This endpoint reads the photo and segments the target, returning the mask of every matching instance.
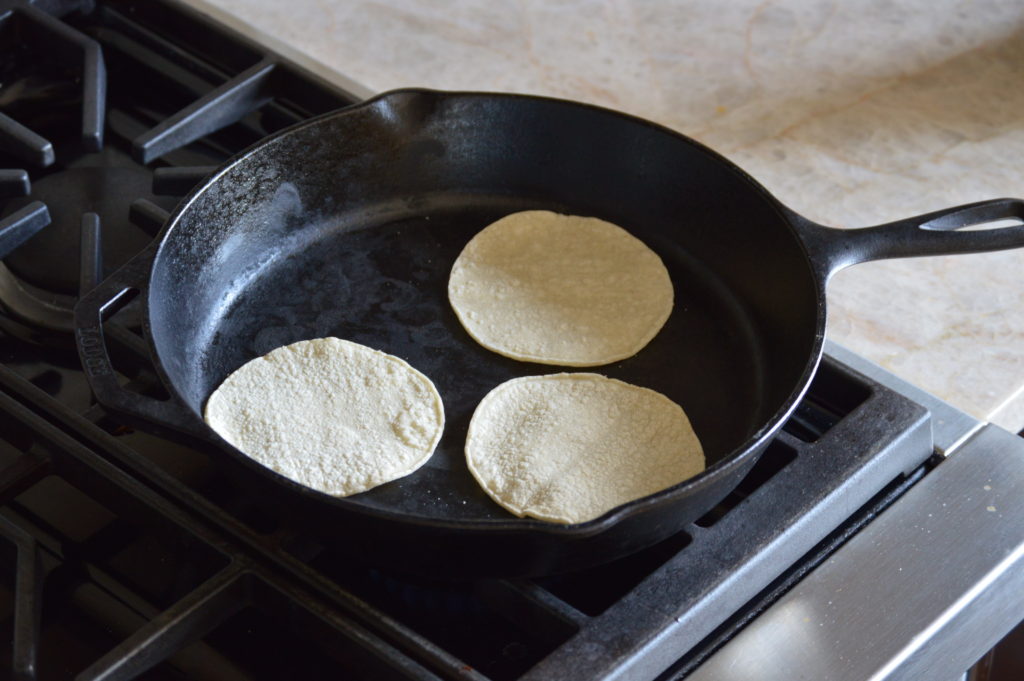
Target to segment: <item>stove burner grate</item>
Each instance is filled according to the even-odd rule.
[[[828,361],[810,396],[819,405],[833,400],[835,390],[863,393],[866,399],[812,444],[783,433],[766,463],[703,523],[637,555],[578,574],[533,580],[480,580],[435,584],[362,565],[341,546],[323,546],[306,529],[289,526],[217,474],[204,452],[184,448],[126,428],[96,405],[79,413],[58,401],[83,376],[47,370],[36,372],[0,367],[0,417],[5,468],[0,469],[0,531],[16,549],[15,659],[42,667],[54,652],[53,630],[100,621],[113,633],[96,639],[89,654],[75,660],[88,679],[119,670],[187,670],[195,656],[217,660],[213,667],[242,670],[244,678],[274,678],[273,659],[243,654],[258,640],[262,651],[274,640],[290,640],[314,679],[355,660],[364,665],[362,678],[478,678],[482,679],[601,678],[626,665],[654,671],[675,661],[637,653],[653,637],[671,639],[660,655],[698,646],[719,614],[738,609],[844,518],[827,497],[858,505],[891,480],[900,480],[930,453],[927,418],[920,407]],[[879,459],[836,446],[852,432],[875,443],[866,451],[887,453]],[[71,511],[50,511],[40,500],[80,498]],[[114,617],[103,602],[130,603],[131,616]],[[579,651],[596,646],[605,653],[582,665]],[[721,593],[725,582],[748,581],[752,589]]]
[[[273,132],[355,101],[349,94],[326,89],[312,77],[266,50],[201,29],[188,14],[156,3],[112,2],[95,6],[90,13],[70,13],[63,22],[27,4],[0,11],[0,33],[12,38],[4,68],[13,73],[0,87],[0,134],[0,166],[27,163],[32,172],[21,169],[0,170],[0,195],[15,197],[4,206],[0,224],[0,307],[17,322],[3,324],[8,333],[53,345],[70,342],[71,310],[81,287],[97,280],[93,272],[80,272],[78,258],[83,228],[103,237],[97,272],[106,275],[124,264],[158,233],[179,198],[220,163]],[[80,128],[78,138],[68,138],[68,129]],[[217,47],[212,55],[207,38]]]

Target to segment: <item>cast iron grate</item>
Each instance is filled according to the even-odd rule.
[[[357,101],[351,94],[326,86],[316,77],[250,41],[205,25],[197,12],[175,4],[115,1],[99,3],[60,3],[61,21],[28,2],[0,3],[0,135],[0,197],[5,199],[0,215],[0,302],[12,315],[2,323],[7,332],[56,344],[71,330],[71,311],[77,295],[136,255],[159,230],[180,196],[222,162],[275,131]],[[79,264],[80,242],[92,247],[89,266]]]
[[[273,678],[283,669],[269,661],[256,665],[241,652],[276,641],[303,640],[273,659],[294,659],[311,679],[356,661],[368,678],[542,678],[555,672],[561,678],[600,678],[633,658],[656,673],[659,662],[637,653],[646,639],[672,632],[667,622],[722,606],[724,582],[741,577],[758,591],[832,529],[831,520],[814,520],[829,496],[842,495],[841,506],[870,496],[928,456],[927,421],[920,408],[828,362],[823,371],[868,388],[869,396],[813,445],[783,433],[779,443],[794,454],[781,468],[755,470],[742,486],[744,495],[707,527],[697,526],[635,556],[574,575],[531,580],[423,581],[362,566],[340,546],[322,547],[311,537],[266,515],[204,463],[205,454],[126,428],[94,405],[79,413],[58,401],[75,377],[65,370],[56,397],[35,384],[55,387],[54,370],[0,369],[0,418],[4,424],[0,496],[4,535],[17,549],[17,573],[40,576],[17,584],[13,663],[34,657],[41,674],[53,652],[51,632],[98,619],[107,635],[81,640],[75,650],[91,642],[91,651],[72,660],[87,679],[119,669],[189,670],[197,657],[245,674],[239,678]],[[591,670],[574,661],[579,646],[605,645],[633,641]],[[126,621],[81,612],[83,602],[133,603]],[[872,437],[871,456],[845,451],[840,443],[851,431]],[[37,504],[56,495],[78,501],[54,515]],[[678,632],[691,637],[708,625],[697,620]],[[870,425],[896,421],[900,429],[871,431]],[[841,523],[850,508],[830,513]],[[793,530],[800,518],[813,529]],[[651,608],[654,604],[673,604],[665,612]],[[191,463],[182,463],[179,453],[190,452]],[[39,598],[54,607],[38,611]],[[384,650],[387,663],[373,663]]]

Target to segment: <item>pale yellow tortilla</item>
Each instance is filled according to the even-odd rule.
[[[513,514],[561,523],[578,523],[597,518],[613,508],[670,487],[705,470],[703,449],[682,408],[661,393],[591,373],[563,373],[514,379],[497,386],[482,400],[471,419],[465,447],[468,469],[491,498]]]
[[[453,265],[448,286],[449,301],[462,325],[477,342],[496,353],[521,361],[570,366],[598,366],[635,355],[660,331],[673,308],[673,289],[669,274],[658,255],[624,229],[600,219],[556,214],[549,211],[526,211],[509,215],[484,228],[469,241]]]
[[[338,497],[361,492],[412,473],[430,458],[445,427],[442,401],[431,380],[399,358],[359,344],[335,338],[324,338],[294,343],[250,361],[231,374],[208,399],[204,419],[222,437],[251,458],[300,484]]]

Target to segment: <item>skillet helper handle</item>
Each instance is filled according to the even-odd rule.
[[[848,266],[862,262],[881,259],[987,252],[1024,247],[1024,201],[1012,198],[1001,198],[953,207],[876,226],[849,230],[818,227],[810,245],[816,246],[827,274],[831,275]],[[957,230],[1000,220],[1013,220],[1017,223],[1008,226],[966,231]]]
[[[206,440],[205,424],[174,396],[164,401],[125,389],[119,382],[110,358],[103,321],[137,295],[142,295],[156,251],[155,244],[141,252],[109,277],[102,281],[80,298],[74,309],[76,345],[89,384],[98,402],[106,408],[123,416],[130,420]]]

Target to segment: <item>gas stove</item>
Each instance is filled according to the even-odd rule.
[[[375,565],[282,516],[214,465],[215,449],[142,430],[94,401],[75,343],[72,315],[75,300],[150,243],[179,199],[230,156],[283,127],[358,101],[365,93],[345,80],[303,64],[183,3],[118,0],[83,2],[0,3],[0,169],[0,420],[0,610],[6,630],[0,664],[15,679],[683,679],[955,679],[1020,620],[1024,598],[1024,442],[999,428],[983,424],[832,343],[804,402],[739,487],[702,519],[656,546],[583,572],[530,579],[429,580]],[[138,310],[130,304],[111,319],[105,331],[121,383],[146,396],[163,391],[148,358]]]

